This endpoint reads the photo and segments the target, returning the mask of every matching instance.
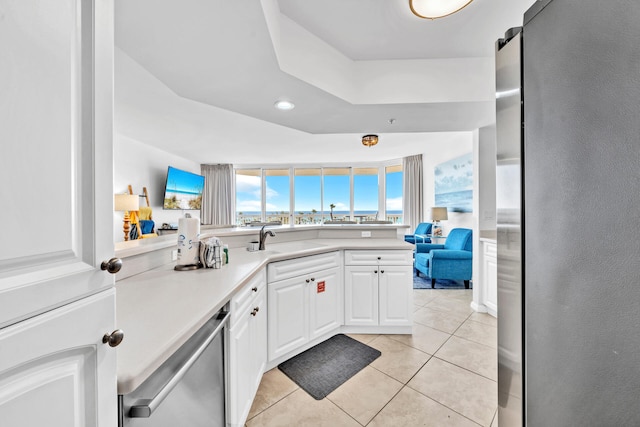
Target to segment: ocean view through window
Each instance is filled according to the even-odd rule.
[[[360,223],[370,221],[389,221],[395,224],[403,224],[402,201],[402,165],[387,165],[366,167],[315,167],[265,168],[253,167],[236,169],[236,225],[271,222],[285,224],[322,224],[329,221],[333,223],[345,221]]]

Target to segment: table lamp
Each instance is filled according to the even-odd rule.
[[[442,229],[440,221],[444,220],[448,220],[448,214],[447,207],[431,207],[432,231],[432,236],[442,236]]]
[[[130,223],[129,211],[135,211],[139,210],[139,195],[120,194],[116,194],[114,197],[114,211],[124,211],[123,226],[124,240],[129,241]]]

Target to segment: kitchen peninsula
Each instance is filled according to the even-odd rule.
[[[398,238],[407,226],[381,225],[280,226],[268,227],[276,233],[267,243],[264,251],[248,252],[245,245],[256,238],[259,229],[243,228],[201,230],[201,236],[215,235],[230,246],[230,263],[219,269],[201,269],[193,271],[174,271],[170,253],[177,247],[174,235],[120,245],[116,253],[123,261],[123,268],[117,278],[117,319],[127,338],[118,348],[118,394],[125,395],[134,391],[221,309],[230,310],[230,352],[226,354],[230,378],[228,388],[229,405],[228,422],[232,425],[243,425],[261,376],[264,371],[337,333],[411,333],[412,315],[412,246]],[[251,378],[250,385],[233,381],[244,360],[234,347],[238,341],[234,331],[242,331],[241,322],[259,321],[261,315],[264,323],[264,337],[253,344],[265,346],[254,350],[262,358],[256,364],[252,362],[258,378]],[[250,298],[267,302],[262,305],[245,302]],[[300,317],[300,321],[282,322],[277,319]],[[304,300],[304,304],[292,303]]]

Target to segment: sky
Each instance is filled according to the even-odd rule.
[[[318,212],[322,211],[320,176],[295,176],[295,212],[310,212],[314,209]],[[322,200],[325,212],[329,212],[331,203],[335,205],[334,212],[349,211],[350,207],[350,194],[349,175],[326,175],[324,179],[324,192]],[[261,190],[260,186],[261,178],[256,176],[236,175],[236,189],[237,195],[236,210],[240,212],[260,212]],[[378,175],[354,175],[354,211],[378,211]],[[289,176],[266,176],[266,212],[289,212]],[[402,172],[387,174],[387,210],[402,210]]]

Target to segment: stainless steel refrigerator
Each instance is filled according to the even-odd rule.
[[[509,30],[496,44],[497,128],[498,315],[498,378],[499,426],[640,426],[640,1],[547,0],[536,2],[524,16],[523,27]]]

